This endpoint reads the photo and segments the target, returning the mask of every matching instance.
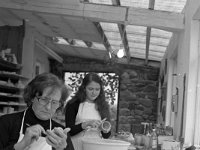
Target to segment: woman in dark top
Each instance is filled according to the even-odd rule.
[[[0,117],[0,150],[22,150],[26,149],[37,150],[49,150],[53,149],[58,150],[74,150],[70,137],[68,133],[70,129],[68,128],[64,129],[64,127],[51,119],[54,114],[55,114],[56,110],[62,107],[68,95],[68,92],[66,87],[62,81],[58,79],[55,75],[48,73],[44,73],[35,77],[26,87],[23,95],[24,99],[27,104],[28,108],[24,111],[5,115]]]
[[[82,82],[82,83],[74,97],[70,100],[66,106],[65,113],[66,128],[67,127],[72,128],[69,132],[72,137],[72,141],[74,145],[75,150],[81,150],[82,148],[82,142],[81,144],[82,139],[89,137],[90,138],[108,138],[111,134],[111,128],[107,129],[105,129],[101,128],[102,120],[110,121],[110,115],[109,104],[106,102],[105,97],[102,80],[101,79],[97,74],[93,73],[88,73],[85,77]]]

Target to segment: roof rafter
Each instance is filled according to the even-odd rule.
[[[106,35],[105,35],[103,30],[100,24],[101,23],[95,22],[94,23],[94,24],[96,27],[102,39],[103,43],[105,47],[108,52],[108,54],[111,53],[109,54],[113,53],[111,51],[111,47],[110,43],[109,43],[107,38]],[[111,59],[110,56],[109,58]]]
[[[112,0],[112,4],[116,6],[120,6],[121,4],[120,5],[120,0]]]
[[[121,36],[125,51],[128,63],[130,62],[130,52],[128,43],[127,36],[125,28],[125,25],[120,24],[122,25],[120,25],[118,24],[119,31]]]
[[[180,13],[175,13],[163,11],[150,10],[142,8],[127,7],[107,5],[100,5],[96,4],[82,3],[78,6],[72,5],[68,5],[52,3],[47,3],[36,1],[26,1],[26,3],[18,3],[14,1],[10,0],[2,0],[4,1],[0,1],[0,8],[16,9],[19,10],[29,11],[59,15],[64,15],[78,17],[83,17],[96,22],[109,22],[122,24],[133,25],[147,26],[156,28],[168,31],[179,31],[184,29],[184,15]]]
[[[125,51],[127,59],[127,62],[130,63],[130,56],[131,58],[129,48],[127,37],[127,36],[125,28],[125,25],[122,24],[118,24],[118,26],[120,34],[122,41]],[[120,6],[121,4],[120,5],[120,0],[112,0],[113,5]]]
[[[148,65],[149,49],[150,45],[151,31],[151,27],[148,27],[147,25],[146,36],[146,54],[145,61],[145,65]],[[148,9],[151,10],[153,10],[155,5],[155,0],[149,0],[149,5]]]

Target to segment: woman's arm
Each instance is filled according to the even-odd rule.
[[[71,103],[73,104],[69,104],[66,106],[65,115],[65,119],[66,127],[67,127],[71,128],[70,132],[69,132],[71,136],[75,135],[81,132],[82,131],[83,131],[82,125],[81,123],[76,125],[75,124],[76,116],[78,112],[78,109],[79,105],[75,103]]]

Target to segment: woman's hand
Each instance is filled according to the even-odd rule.
[[[82,123],[82,127],[83,129],[92,128],[99,128],[100,124],[101,126],[102,121],[100,120],[90,120]]]
[[[46,134],[44,133],[46,133],[44,129],[41,125],[37,124],[38,125],[34,125],[27,128],[24,135],[23,139],[18,143],[15,144],[14,147],[16,150],[21,149],[25,149],[33,143],[33,142],[38,140],[42,133]]]
[[[47,134],[46,139],[47,143],[53,147],[57,150],[62,150],[67,147],[67,134],[70,130],[70,128],[67,128],[63,130],[62,128],[58,127],[57,127],[52,130],[47,130],[46,133]]]

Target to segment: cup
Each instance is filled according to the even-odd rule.
[[[101,125],[101,129],[105,131],[110,131],[111,129],[111,123],[108,121],[103,121]]]

